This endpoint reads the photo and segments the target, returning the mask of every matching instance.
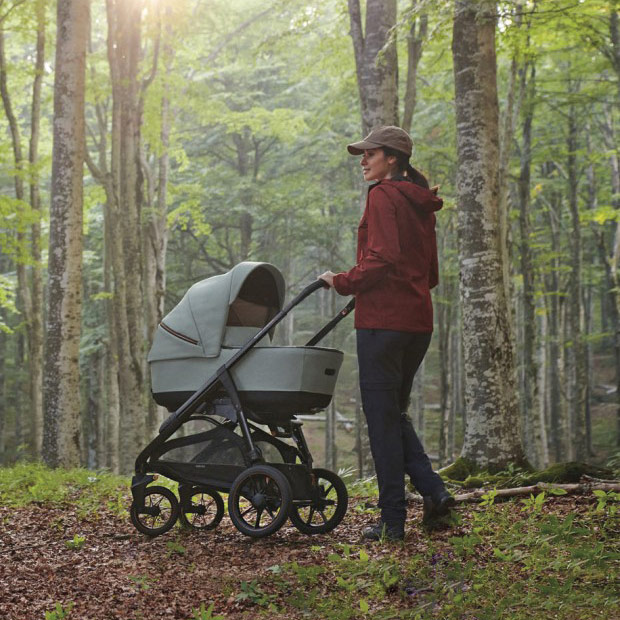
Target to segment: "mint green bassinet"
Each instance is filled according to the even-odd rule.
[[[243,347],[252,345],[252,338],[281,310],[284,297],[284,280],[278,269],[268,263],[242,262],[225,274],[206,279],[193,285],[174,309],[163,319],[158,328],[148,358],[151,374],[153,398],[172,412],[179,407]],[[271,413],[278,416],[318,412],[330,403],[344,354],[336,349],[307,346],[270,346],[272,332],[257,344],[230,370],[244,408],[266,417]]]

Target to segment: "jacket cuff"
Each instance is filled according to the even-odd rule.
[[[347,280],[345,273],[339,273],[334,276],[333,280],[333,284],[336,291],[339,295],[349,295],[353,294],[350,286]]]

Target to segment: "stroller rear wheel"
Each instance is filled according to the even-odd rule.
[[[291,503],[292,493],[290,485],[286,477],[276,468],[266,465],[256,465],[245,470],[234,481],[228,497],[228,507],[230,518],[237,529],[247,536],[258,538],[270,535],[277,531],[286,521]]]
[[[339,525],[347,511],[348,493],[345,484],[338,475],[328,470],[316,468],[312,470],[315,480],[315,496],[311,502],[300,504],[293,504],[290,514],[290,520],[299,531],[311,535],[329,532]]]
[[[209,487],[193,487],[186,501],[182,502],[179,518],[181,524],[185,527],[201,530],[209,530],[214,529],[218,526],[222,519],[224,514],[224,503],[222,497],[216,490]]]
[[[179,504],[176,497],[172,491],[165,487],[159,486],[152,486],[146,488],[144,492],[144,504],[141,508],[135,501],[131,503],[130,516],[133,524],[140,532],[149,536],[157,536],[163,534],[173,527],[179,515]]]

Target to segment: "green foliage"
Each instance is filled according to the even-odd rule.
[[[136,590],[141,591],[145,591],[150,589],[152,584],[157,580],[147,575],[129,575],[129,579],[135,586]]]
[[[249,582],[243,580],[240,585],[240,592],[235,596],[235,600],[241,602],[246,602],[273,610],[277,610],[274,604],[275,599],[277,598],[275,594],[266,593],[256,579]]]
[[[54,607],[54,610],[45,612],[45,620],[62,620],[69,617],[71,611],[74,606],[74,602],[70,602],[65,606],[57,602]]]
[[[529,510],[535,513],[540,512],[545,501],[546,493],[543,491],[535,496],[530,493],[530,497],[521,501],[524,506],[521,510]]]
[[[39,463],[20,463],[12,467],[0,468],[0,500],[4,505],[21,506],[34,502],[40,503],[61,504],[69,501],[83,514],[96,513],[102,504],[119,514],[126,513],[127,496],[129,485],[127,479],[102,472],[95,472],[84,469],[51,469]]]
[[[612,491],[594,490],[593,492],[597,499],[596,512],[606,512],[611,517],[615,516],[618,511],[617,503],[620,502],[620,493]]]
[[[464,522],[465,531],[448,538],[448,547],[442,538],[431,537],[415,547],[415,553],[396,559],[382,548],[340,545],[337,552],[312,562],[286,564],[269,578],[270,585],[276,587],[285,613],[287,608],[317,617],[341,619],[366,617],[379,618],[416,618],[439,617],[446,619],[472,617],[489,620],[503,616],[523,620],[533,617],[555,617],[568,620],[575,617],[607,618],[619,601],[609,567],[620,558],[620,552],[609,514],[605,515],[595,507],[588,511],[553,514],[542,511],[545,494],[528,499],[530,510],[517,512],[513,501],[476,507]]]
[[[1,274],[0,275],[0,310],[16,313],[14,284],[11,279]],[[7,333],[12,333],[13,330],[3,321],[4,312],[0,312],[0,331]]]
[[[183,556],[187,552],[186,548],[179,543],[175,541],[167,541],[166,545],[168,552],[168,557],[175,555],[179,555]]]
[[[217,615],[213,615],[214,603],[211,603],[208,608],[205,608],[205,604],[201,602],[200,608],[193,610],[192,620],[225,620],[225,616]]]
[[[75,533],[73,539],[65,541],[66,547],[73,550],[80,550],[83,546],[86,540],[86,537],[76,534]]]

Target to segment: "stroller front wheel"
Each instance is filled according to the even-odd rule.
[[[131,521],[138,531],[152,537],[160,535],[171,529],[174,525],[179,515],[179,504],[177,499],[173,492],[166,487],[158,486],[152,486],[146,488],[144,492],[144,506],[139,506],[134,499],[131,505],[130,512]]]
[[[222,519],[224,514],[224,503],[222,497],[216,490],[209,487],[193,487],[185,503],[182,501],[179,518],[181,525],[187,528],[202,530],[209,530],[214,529],[218,526]],[[181,498],[183,501],[183,494]]]
[[[333,472],[325,469],[315,468],[312,472],[315,484],[314,489],[314,496],[311,502],[293,505],[290,514],[290,520],[297,529],[303,533],[311,535],[330,532],[339,525],[347,511],[348,503],[348,494],[346,486],[340,477]]]
[[[258,538],[270,535],[277,531],[287,520],[292,499],[292,493],[290,485],[286,477],[276,468],[266,465],[255,465],[242,472],[234,481],[228,497],[228,507],[230,518],[237,529],[247,536]]]

